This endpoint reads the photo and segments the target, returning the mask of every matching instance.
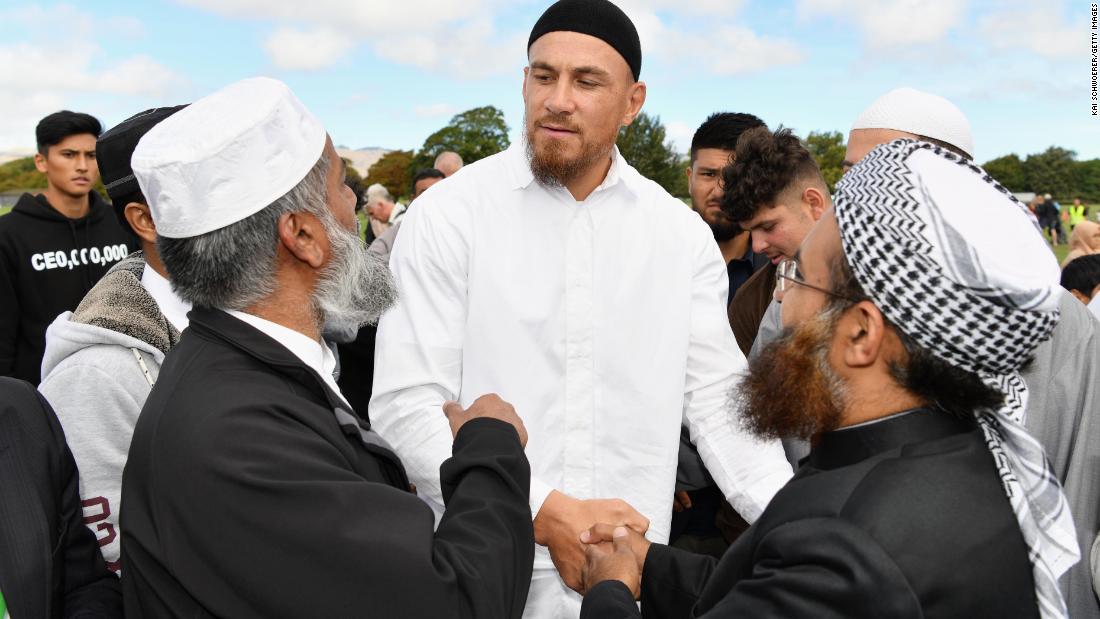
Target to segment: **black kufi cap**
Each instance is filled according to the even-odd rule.
[[[528,44],[528,50],[539,37],[551,32],[565,31],[582,33],[601,39],[617,51],[626,61],[631,70],[635,80],[639,79],[642,58],[639,36],[633,23],[621,9],[608,0],[560,0],[546,10],[533,27]]]
[[[114,201],[121,197],[141,191],[131,168],[131,158],[140,139],[154,126],[186,106],[181,106],[155,108],[143,111],[123,121],[100,136],[95,144],[99,171],[109,197]],[[115,205],[120,208],[126,205]]]

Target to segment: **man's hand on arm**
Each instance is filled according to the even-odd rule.
[[[579,592],[583,591],[582,570],[586,560],[584,547],[579,537],[582,532],[598,523],[608,523],[612,526],[626,526],[641,536],[649,529],[649,520],[624,501],[617,499],[598,499],[580,500],[554,490],[546,499],[534,520],[535,542],[548,548],[555,566],[564,582],[571,588]]]
[[[640,584],[643,566],[651,543],[641,534],[627,527],[604,524],[600,523],[581,533],[580,540],[585,546],[586,562],[582,571],[583,590],[587,591],[601,582],[609,580],[618,580],[626,585],[636,600],[640,595]]]
[[[467,409],[463,409],[457,402],[449,401],[444,403],[443,411],[446,415],[451,428],[452,436],[456,436],[463,425],[470,420],[483,417],[497,419],[508,423],[514,427],[518,433],[521,446],[525,447],[527,442],[527,433],[522,420],[511,405],[503,400],[497,394],[488,394],[480,397]]]

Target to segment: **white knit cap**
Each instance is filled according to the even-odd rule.
[[[879,98],[863,111],[853,124],[851,129],[888,129],[905,132],[938,140],[954,146],[973,158],[974,152],[972,135],[969,121],[960,109],[945,98],[908,87],[903,87],[892,90]]]
[[[258,77],[239,81],[197,101],[158,124],[141,139],[132,156],[132,168],[143,194],[147,199],[158,234],[170,238],[189,238],[222,228],[242,220],[265,208],[298,184],[319,161],[326,142],[326,132],[321,124],[283,82],[268,78]]]

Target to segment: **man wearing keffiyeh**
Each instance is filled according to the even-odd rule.
[[[739,617],[1068,617],[1057,580],[1080,556],[1065,498],[1038,442],[1022,427],[1028,392],[1019,371],[1059,322],[1058,266],[1024,207],[976,165],[930,143],[900,140],[876,148],[838,183],[834,205],[805,240],[796,259],[779,269],[784,333],[764,351],[737,392],[745,418],[737,420],[762,436],[813,436],[813,450],[790,483],[779,492],[757,522],[718,562],[651,543],[623,528],[598,525],[581,536],[589,544],[583,617],[637,617],[637,597],[646,616]],[[612,551],[593,543],[612,540]]]

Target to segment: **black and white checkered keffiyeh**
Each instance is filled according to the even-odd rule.
[[[1051,334],[1059,319],[1059,270],[1055,259],[1023,205],[981,168],[937,146],[911,140],[900,140],[878,147],[851,169],[836,186],[835,207],[843,250],[859,283],[889,321],[928,351],[957,368],[975,373],[1006,396],[1000,409],[978,411],[977,416],[1030,553],[1041,617],[1067,617],[1066,607],[1057,585],[1058,578],[1080,558],[1074,527],[1064,494],[1040,444],[1023,427],[1028,390],[1018,370]]]

